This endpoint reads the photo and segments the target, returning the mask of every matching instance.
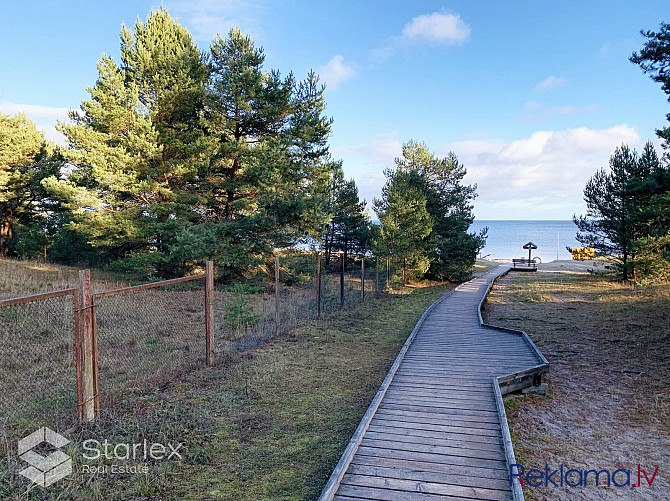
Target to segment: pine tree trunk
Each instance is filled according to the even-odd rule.
[[[0,222],[0,253],[3,257],[7,256],[8,252],[9,244],[12,237],[11,212],[7,202],[5,202],[2,207]]]
[[[225,220],[229,221],[233,218],[232,209],[232,204],[234,200],[235,195],[234,190],[228,188],[226,195],[226,207]],[[233,171],[231,175],[231,181],[234,182],[237,177],[239,169],[239,159],[236,155],[233,162]]]
[[[328,225],[327,224],[327,228],[325,240],[325,266],[328,267],[330,263],[331,258],[334,239],[334,228],[333,230],[334,225],[332,223]]]

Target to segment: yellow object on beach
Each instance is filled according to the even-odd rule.
[[[595,249],[590,247],[582,247],[578,248],[571,248],[572,254],[572,260],[579,260],[594,259],[595,255]]]

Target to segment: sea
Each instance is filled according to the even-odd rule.
[[[528,258],[528,251],[522,246],[530,241],[537,245],[537,249],[533,250],[531,256],[539,259],[543,262],[548,262],[558,259],[562,260],[571,259],[571,255],[565,247],[579,247],[583,246],[575,238],[577,227],[571,220],[480,220],[476,219],[470,227],[470,231],[478,231],[484,227],[488,227],[488,234],[486,245],[480,252],[480,257],[487,259],[501,259]]]

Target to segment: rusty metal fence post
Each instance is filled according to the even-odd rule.
[[[280,289],[279,280],[280,276],[279,261],[279,257],[278,254],[275,258],[275,311],[276,335],[279,336],[280,332]]]
[[[206,264],[205,291],[205,316],[206,338],[206,365],[210,367],[214,365],[214,289],[214,270],[213,261],[207,261]]]
[[[340,307],[344,307],[344,254],[340,252],[340,303]]]
[[[361,299],[363,303],[365,300],[365,255],[363,255],[361,261]]]
[[[386,289],[390,291],[390,277],[391,279],[390,273],[391,267],[390,260],[390,256],[387,256],[386,261]]]
[[[74,353],[75,361],[76,383],[78,419],[81,424],[84,420],[82,384],[83,380],[82,373],[82,360],[81,349],[80,326],[80,311],[81,305],[79,288],[73,289],[73,309],[74,341]]]
[[[317,317],[320,317],[321,309],[321,254],[317,251],[316,272],[316,290],[315,294],[316,294],[315,298],[316,308]]]
[[[79,321],[81,349],[81,388],[82,398],[80,415],[83,422],[94,422],[99,412],[99,397],[97,351],[97,346],[94,309],[95,307],[90,278],[90,270],[80,270],[79,275]]]

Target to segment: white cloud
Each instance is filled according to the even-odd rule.
[[[621,57],[626,58],[630,56],[633,51],[639,50],[639,46],[637,42],[631,38],[621,39],[622,40],[604,42],[597,53],[598,58],[614,57],[618,58]]]
[[[494,140],[467,141],[451,143],[440,149],[441,153],[453,150],[468,170],[466,182],[477,183],[479,196],[475,204],[476,212],[484,219],[497,219],[507,217],[520,219],[550,217],[546,211],[551,209],[553,214],[561,214],[560,218],[569,218],[573,213],[582,211],[582,192],[587,181],[599,168],[607,166],[613,150],[624,142],[633,147],[639,146],[640,137],[634,128],[624,124],[605,129],[590,129],[585,127],[555,131],[537,131],[529,137],[509,142]]]
[[[567,105],[544,108],[540,103],[532,102],[525,103],[525,112],[517,117],[518,121],[532,123],[541,121],[558,116],[574,116],[580,114],[596,114],[601,110],[601,106],[595,103],[591,103],[585,106],[577,106]]]
[[[365,143],[354,146],[353,151],[367,160],[383,168],[394,167],[394,159],[402,155],[402,144],[398,138],[398,132],[391,132],[389,133],[378,134],[372,138],[369,138]]]
[[[442,44],[451,45],[462,43],[470,36],[471,28],[461,19],[460,15],[437,12],[426,14],[415,17],[404,26],[401,34],[390,38],[369,52],[370,59],[376,63],[382,63],[391,57],[404,46],[422,43],[434,45]]]
[[[565,77],[557,77],[552,75],[538,83],[533,89],[533,93],[539,93],[544,92],[549,90],[567,85],[568,81]]]
[[[38,129],[44,130],[46,138],[57,143],[63,143],[64,139],[63,135],[55,129],[57,120],[67,121],[69,112],[68,108],[49,107],[48,106],[25,104],[19,104],[8,101],[0,101],[0,111],[5,114],[12,115],[23,113],[34,122]]]
[[[456,14],[451,14],[436,12],[434,13],[421,15],[414,18],[403,28],[402,35],[404,39],[409,40],[427,41],[428,42],[454,44],[462,42],[470,36],[471,30],[469,26]]]
[[[479,139],[454,142],[434,149],[437,155],[445,156],[452,150],[467,169],[466,183],[478,185],[475,212],[479,219],[569,219],[573,213],[584,213],[583,189],[587,181],[599,168],[606,167],[615,148],[624,143],[640,150],[641,139],[635,128],[622,124],[604,129],[577,128],[538,131],[526,137],[510,141],[498,139]],[[379,197],[385,181],[383,170],[394,166],[394,159],[402,155],[402,144],[398,132],[390,132],[369,137],[357,144],[332,149],[333,156],[344,158],[344,173],[355,178],[361,196],[370,202],[375,197]]]
[[[318,68],[317,72],[322,80],[330,90],[336,90],[340,84],[354,76],[355,72],[353,67],[344,63],[344,59],[342,55],[336,55],[324,65]]]
[[[237,27],[253,36],[258,29],[258,24],[256,17],[261,7],[257,1],[249,0],[177,0],[171,7],[179,17],[181,22],[193,33],[195,40],[202,42],[209,42],[218,34],[224,39],[231,28]]]

